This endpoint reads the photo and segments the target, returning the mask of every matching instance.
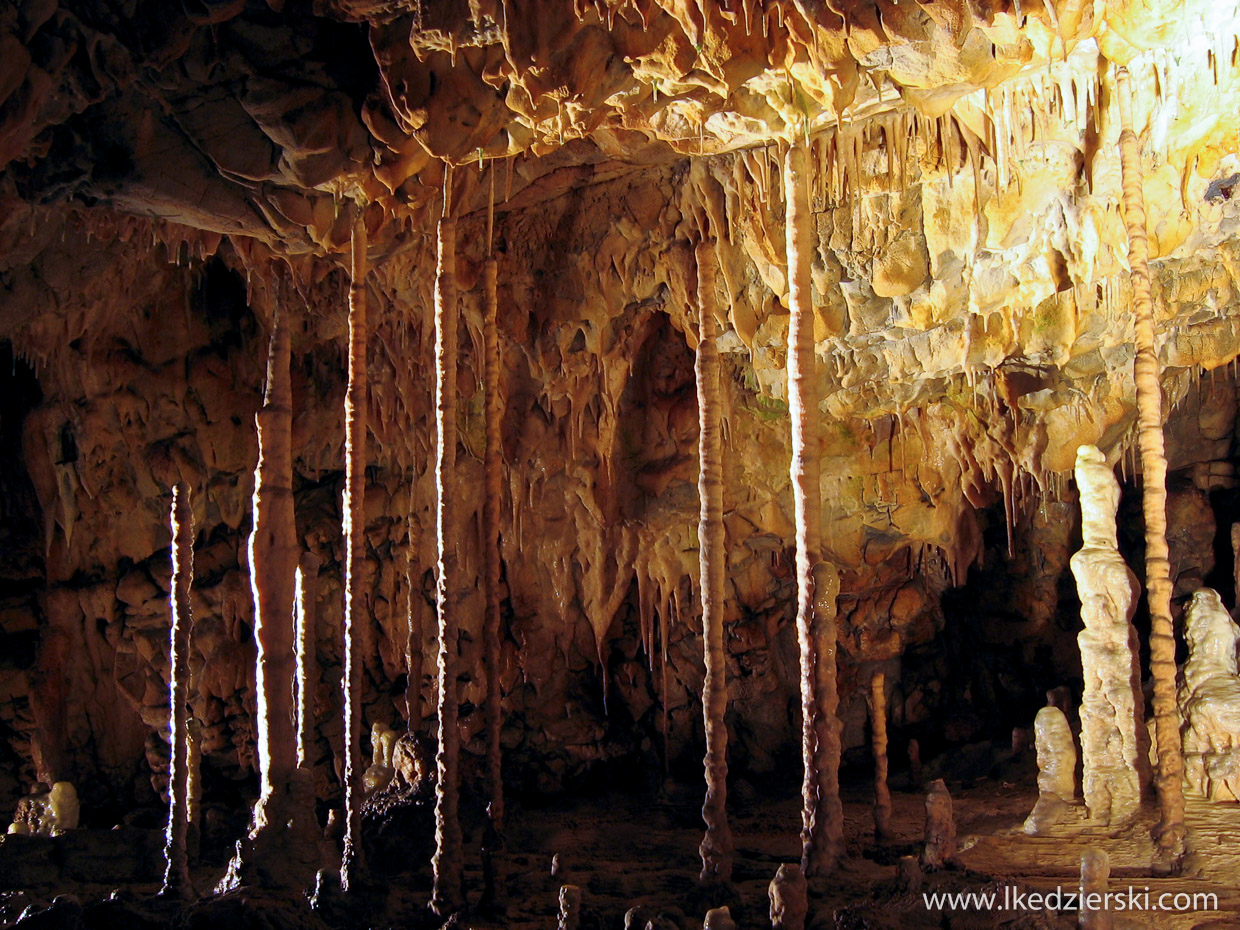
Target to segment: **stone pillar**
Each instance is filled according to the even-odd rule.
[[[170,740],[171,750],[168,787],[169,803],[166,837],[163,893],[188,899],[194,897],[188,867],[187,839],[189,824],[189,767],[190,739],[188,729],[188,656],[192,618],[190,596],[193,574],[194,523],[188,485],[181,481],[173,488],[171,517],[173,570],[172,574],[170,646]]]
[[[1084,628],[1078,637],[1084,682],[1080,711],[1083,766],[1083,794],[1091,819],[1104,824],[1123,823],[1138,811],[1148,768],[1148,735],[1144,722],[1137,633],[1130,622],[1138,594],[1137,581],[1117,550],[1115,516],[1121,491],[1101,452],[1094,446],[1079,447],[1075,471],[1081,506],[1083,546],[1069,561],[1077,582]]]

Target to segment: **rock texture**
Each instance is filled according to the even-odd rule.
[[[1035,721],[1035,742],[1038,770],[1038,801],[1023,826],[1024,832],[1031,835],[1044,833],[1062,819],[1068,807],[1076,798],[1076,775],[1077,753],[1074,739],[1068,720],[1058,707],[1048,706],[1039,711]]]
[[[166,781],[168,535],[162,499],[177,480],[190,484],[199,534],[191,657],[205,781],[251,800],[257,750],[254,616],[245,556],[266,345],[261,294],[284,256],[304,319],[290,332],[293,490],[299,542],[319,559],[318,689],[308,761],[324,802],[340,803],[344,565],[374,629],[358,680],[359,718],[422,726],[441,696],[435,677],[407,660],[435,649],[432,360],[434,228],[448,159],[484,162],[455,170],[462,314],[456,500],[461,538],[461,669],[483,669],[480,524],[486,427],[480,386],[485,205],[494,177],[502,443],[500,684],[510,791],[556,792],[590,771],[701,773],[703,643],[691,582],[698,573],[692,247],[706,213],[717,236],[725,500],[725,662],[733,682],[730,770],[759,779],[787,769],[798,735],[793,512],[786,379],[790,287],[778,142],[805,143],[824,554],[840,570],[838,664],[843,747],[863,746],[869,663],[885,663],[894,751],[915,737],[928,766],[941,751],[1025,723],[1047,688],[1075,676],[1069,592],[1059,596],[1075,521],[1069,482],[1076,446],[1095,443],[1129,477],[1136,395],[1113,87],[1098,55],[1130,66],[1134,131],[1141,138],[1154,334],[1166,402],[1171,573],[1187,594],[1215,557],[1198,533],[1212,500],[1233,490],[1238,231],[1235,12],[1202,2],[884,7],[817,4],[538,3],[519,21],[500,5],[333,0],[314,5],[166,4],[131,19],[114,3],[19,3],[0,15],[0,281],[0,467],[4,500],[0,600],[0,787],[11,804],[38,781],[74,780],[100,818],[156,801]],[[350,552],[341,539],[347,328],[343,296],[351,230],[360,212],[371,235],[371,335],[366,352],[368,447]],[[457,683],[465,761],[486,752],[483,675]],[[977,595],[977,611],[952,604],[955,586]],[[691,161],[710,183],[686,184]]]
[[[1148,771],[1148,731],[1145,725],[1137,633],[1131,622],[1138,591],[1136,579],[1118,552],[1114,519],[1119,502],[1119,485],[1097,448],[1083,445],[1078,451],[1076,474],[1081,506],[1083,545],[1070,561],[1079,592],[1084,630],[1078,635],[1085,686],[1080,708],[1083,769],[1083,794],[1090,817],[1105,824],[1125,822],[1135,814],[1140,805]]]
[[[1184,722],[1182,746],[1185,764],[1184,786],[1198,795],[1217,801],[1240,801],[1240,670],[1237,666],[1237,646],[1240,642],[1240,628],[1226,611],[1216,591],[1203,587],[1195,593],[1185,616],[1185,635],[1189,650],[1178,695],[1178,708]]]

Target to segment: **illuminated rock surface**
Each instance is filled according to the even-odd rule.
[[[583,889],[583,923],[617,924],[630,907],[682,926],[730,906],[738,926],[768,921],[767,883],[777,865],[800,857],[801,673],[799,668],[788,334],[793,293],[807,294],[821,553],[837,569],[836,707],[810,747],[839,758],[846,863],[835,887],[810,885],[808,926],[842,909],[900,927],[941,916],[891,904],[897,857],[922,842],[925,782],[944,779],[975,874],[1079,877],[1081,842],[1108,843],[1113,868],[1144,876],[1154,857],[1137,787],[1122,773],[1145,760],[1129,620],[1145,631],[1145,615],[1131,588],[1100,612],[1074,598],[1068,560],[1079,546],[1077,447],[1094,445],[1115,481],[1105,550],[1119,592],[1145,562],[1136,456],[1133,330],[1118,151],[1115,66],[1129,68],[1135,94],[1168,464],[1168,541],[1175,605],[1207,583],[1234,606],[1233,553],[1216,529],[1240,522],[1234,360],[1240,351],[1240,62],[1236,5],[1194,1],[318,0],[315,3],[24,1],[0,11],[0,807],[70,781],[83,794],[81,830],[0,843],[6,885],[37,909],[74,892],[89,912],[114,886],[141,890],[158,868],[169,767],[170,488],[183,481],[193,495],[191,728],[201,735],[193,886],[212,888],[258,794],[267,735],[294,732],[330,870],[343,821],[344,566],[352,559],[357,653],[352,748],[375,723],[413,734],[393,746],[390,784],[366,801],[364,843],[383,853],[374,924],[407,922],[429,897],[430,861],[422,835],[442,686],[435,673],[443,593],[460,639],[445,677],[457,690],[465,897],[476,902],[485,842],[510,887],[508,915],[483,926],[551,926],[561,885]],[[279,280],[289,317],[289,436],[295,543],[315,568],[308,670],[297,697],[273,690],[276,730],[263,728],[248,543],[271,310]],[[727,688],[727,818],[735,849],[734,887],[698,892],[706,740],[694,355],[699,343],[698,257],[703,228],[712,251],[718,353],[723,593],[712,605]],[[1019,830],[1039,795],[1032,758],[1011,759],[1009,733],[1029,726],[1054,687],[1081,706],[1086,801],[1116,826],[1111,834],[1069,809],[1043,836]],[[454,425],[444,491],[460,530],[436,538],[434,355],[435,229],[450,161],[460,318]],[[1193,637],[1182,707],[1190,789],[1223,799],[1234,793],[1220,656],[1208,675]],[[355,228],[366,229],[368,338],[358,368],[367,428],[346,451],[349,262]],[[868,702],[877,672],[885,697],[890,838],[871,845]],[[1190,805],[1188,863],[1210,887],[1237,888],[1240,863],[1228,864],[1226,804],[1215,827]],[[783,149],[805,148],[808,277],[787,268]],[[487,259],[495,256],[500,495],[487,475]],[[504,841],[483,840],[489,747],[503,748]],[[222,925],[258,903],[212,898],[200,919]],[[352,554],[341,532],[346,453],[353,452]],[[325,890],[316,921],[363,920]],[[1101,698],[1126,722],[1117,742],[1098,730]],[[488,638],[487,578],[498,593],[500,637]],[[928,888],[972,881],[951,868],[926,873]],[[453,590],[437,589],[441,553],[455,566]],[[280,736],[280,777],[302,778]],[[484,553],[498,524],[498,586]],[[544,861],[562,852],[568,877],[548,877]]]

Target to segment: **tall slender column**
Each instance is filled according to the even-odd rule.
[[[249,543],[251,585],[255,612],[255,637],[258,649],[256,688],[258,696],[258,757],[260,773],[260,799],[255,811],[254,833],[284,829],[279,816],[271,816],[286,794],[296,763],[295,711],[293,705],[295,576],[298,552],[292,496],[290,342],[285,310],[276,299],[269,348],[264,404],[257,414],[259,457],[256,469],[253,503],[253,529]]]
[[[458,816],[460,739],[457,676],[459,628],[457,614],[459,574],[454,478],[457,440],[457,352],[459,313],[455,275],[455,223],[447,194],[451,187],[451,170],[446,168],[445,194],[437,241],[438,261],[434,314],[435,338],[437,454],[436,461],[437,527],[439,554],[438,600],[439,641],[438,662],[438,730],[436,806],[436,850],[433,858],[434,886],[431,906],[441,917],[458,909],[463,902],[462,887],[463,858],[461,829]]]
[[[816,620],[815,571],[821,558],[820,455],[818,425],[818,382],[812,299],[811,267],[815,248],[808,190],[807,154],[802,143],[789,144],[784,157],[783,181],[786,207],[787,264],[790,296],[788,347],[789,408],[792,425],[791,479],[793,488],[796,537],[797,615],[802,707],[802,752],[804,769],[802,807],[802,868],[807,876],[821,875],[830,869],[842,850],[842,820],[831,813],[839,806],[838,790],[835,798],[820,797],[821,790],[837,779],[819,772],[819,723],[821,690],[834,685],[834,675],[819,674],[817,649],[824,630]]]
[[[164,894],[188,899],[194,897],[188,867],[187,841],[190,815],[189,808],[190,735],[188,731],[188,695],[190,631],[193,623],[190,594],[193,577],[194,524],[189,488],[183,481],[173,487],[171,512],[172,546],[171,624],[170,635],[170,732],[169,809],[166,832]]]
[[[728,736],[725,719],[728,700],[724,640],[724,608],[726,573],[726,549],[723,523],[722,428],[719,362],[715,309],[716,259],[714,239],[702,239],[696,248],[699,337],[695,366],[699,419],[699,555],[705,671],[702,699],[706,740],[705,770],[706,794],[702,809],[706,829],[699,851],[702,859],[701,880],[705,882],[728,882],[731,878],[734,848],[726,813]]]
[[[1135,373],[1139,444],[1142,466],[1142,494],[1146,547],[1146,584],[1150,618],[1150,667],[1154,683],[1153,704],[1158,765],[1155,780],[1158,795],[1160,820],[1156,837],[1160,850],[1173,857],[1182,854],[1186,835],[1180,724],[1176,700],[1176,642],[1170,603],[1172,588],[1166,532],[1166,462],[1162,421],[1160,366],[1156,352],[1140,144],[1132,129],[1130,78],[1125,68],[1118,71],[1118,95],[1122,127],[1120,137],[1124,221],[1127,229],[1136,344]]]
[[[345,403],[345,444],[346,472],[343,514],[346,557],[345,576],[344,651],[344,746],[345,832],[341,872],[342,888],[347,892],[365,867],[361,838],[360,810],[363,794],[360,752],[362,724],[361,699],[364,648],[362,626],[368,622],[360,586],[365,555],[365,483],[368,385],[366,368],[368,333],[365,281],[367,270],[367,233],[363,217],[360,211],[353,230],[349,303],[348,379]]]

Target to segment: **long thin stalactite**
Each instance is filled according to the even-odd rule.
[[[1146,550],[1145,559],[1147,598],[1150,615],[1150,668],[1154,683],[1153,703],[1157,757],[1156,784],[1160,816],[1156,837],[1160,850],[1171,857],[1183,853],[1185,838],[1185,811],[1180,721],[1176,700],[1176,642],[1171,606],[1172,584],[1167,537],[1166,482],[1167,467],[1162,420],[1161,371],[1156,349],[1140,144],[1132,129],[1130,77],[1125,69],[1118,70],[1118,96],[1121,121],[1120,146],[1123,195],[1123,216],[1128,238],[1136,353],[1134,364]]]
[[[190,745],[188,700],[190,635],[193,623],[190,594],[193,578],[194,525],[189,486],[179,481],[173,488],[171,509],[172,557],[170,656],[170,758],[168,792],[169,806],[165,840],[165,870],[162,894],[191,900],[194,895],[188,867],[188,838],[190,819]]]
[[[432,862],[434,877],[432,908],[441,916],[457,911],[463,903],[462,884],[463,860],[462,837],[458,814],[460,737],[457,677],[459,630],[457,596],[460,589],[454,482],[457,438],[457,353],[459,314],[455,268],[456,231],[450,203],[451,171],[445,168],[445,193],[437,240],[437,272],[434,305],[435,345],[435,409],[437,436],[435,477],[437,501],[439,651],[438,656],[438,731],[436,804],[435,811],[436,847]]]
[[[702,697],[706,745],[704,762],[706,793],[702,809],[705,831],[699,850],[702,859],[701,880],[705,883],[725,883],[731,881],[734,847],[727,816],[727,729],[725,719],[728,700],[724,630],[726,559],[723,513],[722,422],[719,357],[715,309],[716,245],[714,239],[702,239],[696,247],[699,336],[695,367],[699,420],[699,556],[705,672]]]
[[[345,403],[345,447],[346,471],[343,516],[346,558],[344,604],[344,746],[345,835],[341,869],[341,887],[348,892],[364,868],[360,816],[363,793],[360,751],[362,730],[361,697],[363,666],[363,637],[360,627],[367,622],[360,586],[365,555],[365,483],[368,386],[366,380],[368,329],[365,282],[367,271],[367,231],[360,212],[353,229],[348,324],[349,337],[347,385]]]

